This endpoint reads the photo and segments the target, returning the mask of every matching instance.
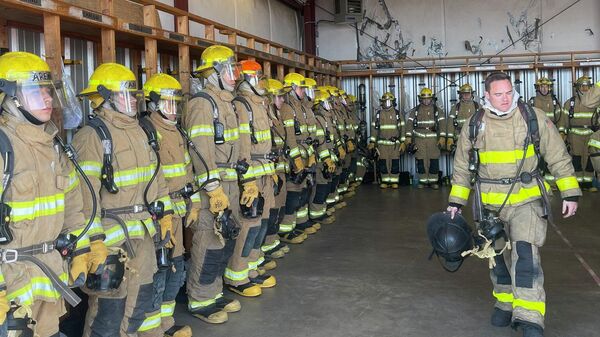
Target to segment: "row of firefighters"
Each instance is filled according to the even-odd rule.
[[[263,76],[260,64],[252,60],[237,61],[232,49],[217,45],[206,48],[193,74],[203,85],[187,102],[179,81],[166,74],[154,74],[139,91],[133,72],[119,63],[102,63],[90,77],[88,87],[78,95],[88,98],[93,111],[85,126],[76,132],[70,145],[64,143],[51,119],[53,112],[63,111],[64,86],[52,80],[48,64],[36,55],[24,52],[10,52],[0,56],[0,150],[4,167],[0,203],[0,337],[12,332],[42,337],[59,336],[59,320],[66,312],[65,301],[76,309],[81,299],[73,289],[77,287],[88,296],[83,336],[192,336],[190,326],[176,326],[173,317],[176,296],[185,282],[189,313],[208,323],[222,323],[242,307],[237,299],[224,295],[224,287],[240,296],[255,297],[277,284],[275,277],[268,272],[276,267],[276,260],[289,252],[289,244],[300,244],[324,225],[335,222],[334,212],[347,204],[343,200],[353,196],[365,169],[358,160],[356,133],[359,125],[354,98],[331,86],[316,87],[316,82],[297,73],[287,73],[283,83]],[[140,110],[140,102],[145,102],[146,111]],[[183,262],[186,249],[190,260]]]
[[[406,152],[415,156],[419,187],[429,186],[434,189],[439,189],[439,159],[442,151],[453,153],[462,128],[467,120],[480,108],[480,104],[473,99],[475,93],[470,84],[464,84],[458,89],[459,101],[452,107],[448,117],[435,102],[435,96],[430,88],[423,88],[418,95],[419,104],[405,115],[396,109],[396,99],[391,92],[384,93],[380,99],[381,107],[375,113],[371,122],[371,130],[368,147],[372,151],[376,150],[379,158],[377,167],[381,176],[381,188],[397,188],[400,170],[400,156]],[[574,83],[575,95],[562,104],[553,92],[553,82],[547,78],[541,78],[536,81],[535,86],[537,95],[530,98],[529,104],[544,111],[558,129],[569,150],[576,173],[576,177],[582,188],[595,193],[598,189],[593,186],[594,170],[600,171],[600,158],[595,158],[594,154],[600,152],[600,135],[591,136],[599,129],[600,105],[586,106],[582,104],[582,96],[593,86],[592,79],[587,76],[582,76]],[[551,185],[556,179],[544,168],[545,178]]]

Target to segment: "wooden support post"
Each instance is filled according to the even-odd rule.
[[[190,57],[189,46],[185,44],[179,44],[178,50],[179,60],[179,80],[181,84],[184,93],[190,93]],[[178,33],[189,35],[189,18],[186,16],[178,16],[176,19],[176,29]]]
[[[153,38],[146,37],[144,38],[145,44],[145,66],[146,80],[151,76],[157,72],[158,62],[157,40]],[[144,25],[155,28],[157,26],[156,15],[156,5],[145,5],[143,8],[143,17]]]
[[[255,49],[255,39],[253,38],[247,38],[246,45],[248,48]],[[256,59],[253,57],[248,57],[248,60],[250,60],[254,61]]]
[[[278,64],[277,67],[277,79],[282,82],[285,76],[285,69],[283,64]]]
[[[112,62],[116,62],[115,30],[110,29],[106,28],[102,28],[101,33],[101,43],[100,47],[101,51],[101,63]],[[106,15],[114,15],[113,4],[113,0],[102,0],[101,5],[102,13]]]
[[[60,18],[58,15],[45,13],[43,16],[44,36],[45,54],[45,58],[50,68],[53,80],[62,80],[62,56],[60,28]],[[62,113],[52,113],[52,120],[61,131],[62,129]]]
[[[0,18],[0,53],[6,52],[9,50],[8,35],[8,31],[9,29],[6,22],[6,18]]]
[[[298,72],[303,76],[306,77],[306,70],[302,69],[301,68]]]
[[[228,43],[232,45],[237,45],[237,33],[235,32],[231,32],[233,33],[228,34]]]
[[[263,64],[263,73],[269,78],[273,77],[272,76],[271,67],[271,62],[269,61],[264,61]],[[263,51],[267,53],[270,53],[271,46],[267,43],[264,43],[263,46]]]
[[[215,26],[213,25],[205,25],[205,39],[213,41],[215,40]]]

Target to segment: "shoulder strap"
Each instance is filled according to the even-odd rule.
[[[475,101],[473,101],[474,105],[476,110],[479,110],[481,108],[479,103]]]
[[[146,117],[143,117],[138,119],[139,123],[140,126],[148,138],[148,142],[149,144],[155,152],[159,151],[158,134],[153,124],[150,120],[150,119]]]
[[[93,128],[100,139],[103,149],[103,159],[101,171],[101,181],[103,185],[109,193],[116,194],[119,190],[114,181],[112,161],[113,153],[113,142],[111,134],[107,126],[99,117],[91,116],[87,124],[88,125]]]
[[[531,106],[525,103],[519,102],[518,105],[520,111],[527,124],[528,130],[528,134],[531,138],[532,143],[533,143],[536,154],[540,154],[540,138],[539,127],[537,117],[535,112]]]
[[[233,101],[237,101],[241,103],[247,110],[250,123],[254,122],[253,121],[253,111],[251,106],[247,99],[245,97],[237,96],[233,99]]]
[[[485,111],[483,108],[481,108],[477,110],[477,111],[471,118],[469,122],[469,141],[473,144],[474,144],[478,135],[480,125],[484,115]]]
[[[12,145],[8,137],[4,131],[0,128],[0,154],[4,162],[2,184],[3,189],[0,195],[0,203],[4,203],[4,197],[10,185],[14,171],[14,153]]]
[[[219,114],[218,106],[217,106],[216,102],[212,96],[207,93],[203,91],[201,91],[196,93],[192,96],[192,100],[194,98],[201,98],[205,99],[209,101],[212,107],[213,111],[213,118],[216,119],[218,118]]]
[[[572,96],[570,99],[569,115],[569,119],[572,119],[574,116],[575,98],[575,96]]]

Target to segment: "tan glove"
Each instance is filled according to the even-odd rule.
[[[167,214],[160,219],[158,219],[161,231],[161,241],[165,240],[165,237],[166,239],[168,232],[170,235],[170,240],[165,244],[165,248],[173,248],[176,243],[175,237],[173,229],[172,216],[171,214]]]
[[[367,149],[370,150],[371,150],[375,148],[375,143],[371,142],[369,144],[368,142]]]
[[[406,138],[405,142],[407,146],[412,143],[412,138],[410,137],[406,137]]]
[[[243,190],[242,195],[240,201],[240,203],[245,205],[248,207],[250,207],[255,199],[257,198],[259,193],[258,188],[255,181],[250,181],[243,184]]]
[[[316,164],[316,156],[313,154],[309,156],[307,166],[310,167],[311,167]]]
[[[343,160],[345,159],[346,153],[345,148],[344,150],[343,146],[339,146],[338,148],[339,154],[340,159]]]
[[[446,141],[445,138],[441,137],[440,137],[438,141],[438,148],[440,149],[444,149],[446,145]]]
[[[354,152],[355,148],[353,141],[350,141],[350,140],[346,142],[347,148],[349,153],[350,152]]]
[[[90,247],[91,251],[89,257],[89,273],[96,273],[99,267],[105,263],[108,255],[108,250],[106,246],[102,240],[98,240],[90,242]]]
[[[336,165],[335,164],[331,158],[326,158],[324,161],[325,164],[329,173],[334,173],[336,169]]]
[[[271,176],[273,180],[274,183],[277,184],[279,183],[279,176],[276,174],[272,174]]]
[[[299,156],[295,158],[294,157],[293,162],[295,171],[293,172],[298,173],[305,169],[303,158],[302,160],[301,156]]]
[[[560,135],[564,143],[567,139],[567,134],[566,134],[562,132],[561,131]]]
[[[192,224],[196,222],[198,220],[199,216],[200,209],[197,207],[192,207],[186,217],[186,227],[188,227]]]
[[[209,205],[210,203],[209,209],[213,214],[217,214],[223,211],[229,207],[229,200],[227,196],[224,192],[222,187],[220,186],[206,194],[209,196]]]
[[[74,287],[79,287],[84,285],[87,277],[88,269],[89,258],[90,252],[86,253],[80,254],[71,259],[70,268],[69,273],[70,271],[70,285]]]
[[[2,290],[1,292],[0,290],[0,326],[2,323],[3,325],[6,320],[7,313],[9,312],[10,308],[10,304],[7,297],[7,293],[6,290]]]
[[[452,138],[448,138],[446,144],[446,149],[449,151],[451,151],[454,144],[454,139]]]
[[[399,149],[400,154],[402,154],[406,152],[406,150],[407,146],[405,142],[404,142],[400,144]]]

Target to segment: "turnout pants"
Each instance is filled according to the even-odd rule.
[[[279,232],[281,234],[286,234],[292,232],[296,228],[297,214],[300,208],[301,204],[301,196],[305,183],[299,184],[295,184],[290,181],[286,181],[286,189],[287,191],[285,205],[285,211],[284,216],[280,225]]]
[[[571,149],[572,161],[575,171],[575,175],[579,183],[585,188],[591,187],[592,180],[594,176],[594,169],[590,158],[590,154],[588,144],[590,136],[583,135],[569,134],[568,137]]]
[[[237,240],[223,240],[214,230],[215,215],[209,211],[209,196],[202,190],[201,195],[201,209],[198,222],[190,226],[193,232],[191,256],[187,279],[188,309],[192,311],[214,305],[217,298],[221,297],[223,286],[223,276],[229,260],[232,255]],[[239,189],[236,181],[222,181],[221,185],[230,202],[230,208],[235,216],[239,218]]]
[[[264,242],[261,248],[262,252],[269,252],[280,244],[279,237],[280,224],[282,223],[285,212],[285,205],[287,193],[286,182],[284,173],[277,173],[278,176],[281,182],[281,189],[278,195],[274,196],[274,206],[269,211],[268,226]]]
[[[125,337],[136,336],[138,331],[142,329],[145,321],[153,317],[159,317],[158,321],[152,323],[160,325],[160,309],[153,308],[152,304],[154,296],[153,276],[157,270],[154,240],[146,233],[142,239],[132,239],[131,244],[135,252],[136,256],[126,262],[126,268],[123,280],[118,288],[104,292],[94,291],[87,288],[82,289],[89,295],[85,327],[83,336],[87,337],[92,336],[113,337],[118,336]]]
[[[398,145],[390,145],[379,144],[377,147],[380,154],[378,162],[378,169],[381,175],[381,182],[384,184],[398,184],[399,180],[400,166],[400,156],[399,149]]]
[[[544,328],[545,303],[544,278],[539,251],[546,239],[547,222],[543,217],[543,209],[542,204],[540,200],[518,206],[507,206],[499,216],[506,224],[506,230],[513,248],[504,252],[503,256],[495,256],[496,265],[490,272],[493,288],[493,295],[496,299],[495,306],[502,310],[513,312],[513,322],[529,322]]]
[[[317,221],[322,220],[325,216],[327,207],[326,202],[327,196],[329,193],[330,188],[329,184],[329,180],[325,178],[323,174],[323,170],[325,166],[321,161],[317,166],[316,180],[316,184],[311,190],[309,213],[310,220]]]
[[[418,150],[415,155],[417,168],[417,172],[419,175],[419,184],[434,184],[438,182],[439,178],[439,163],[440,151],[437,145],[437,138],[433,137],[428,138],[415,138],[414,141]]]

